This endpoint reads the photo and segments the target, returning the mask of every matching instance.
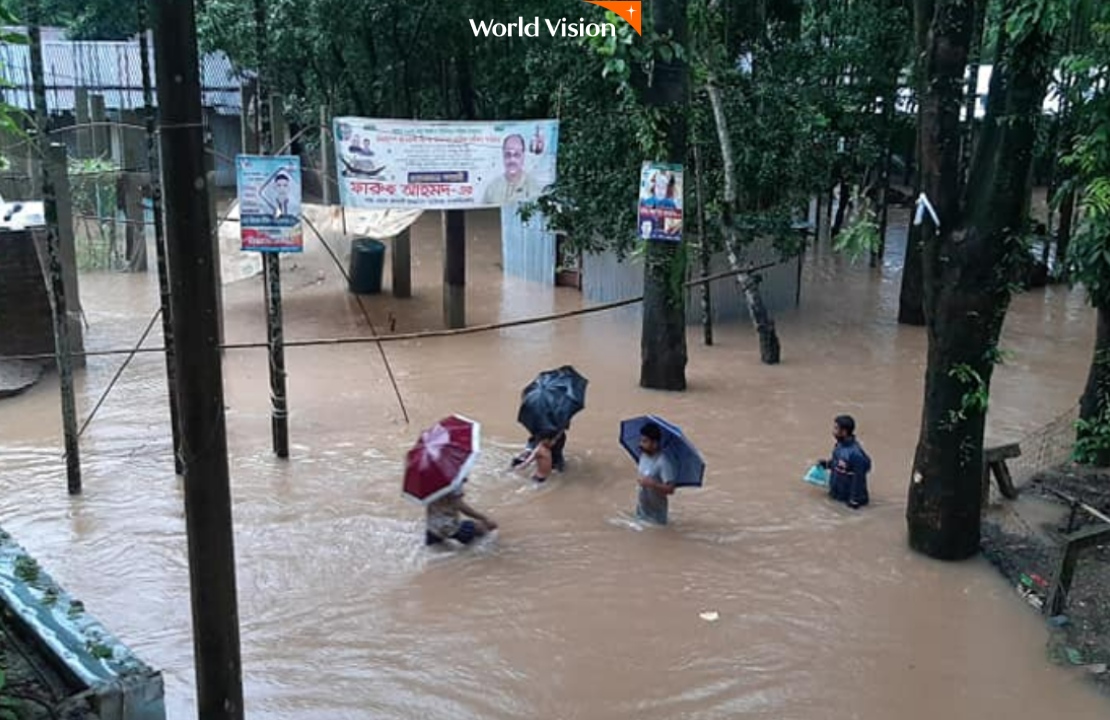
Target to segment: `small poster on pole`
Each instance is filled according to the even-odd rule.
[[[679,243],[682,238],[682,226],[683,174],[681,165],[646,162],[642,166],[638,207],[639,235],[641,239]]]
[[[295,156],[270,156],[240,155],[236,158],[238,195],[240,206],[241,250],[260,252],[303,252],[301,196],[302,191],[300,158]]]

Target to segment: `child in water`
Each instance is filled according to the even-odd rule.
[[[460,488],[429,504],[426,508],[426,546],[441,544],[447,540],[454,540],[464,545],[468,545],[476,539],[480,538],[497,529],[497,524],[490,518],[474,509],[463,500],[464,490]],[[473,519],[461,520],[459,515],[463,515]]]
[[[513,465],[519,472],[534,463],[536,467],[532,480],[540,484],[547,480],[555,466],[555,458],[559,441],[565,438],[564,432],[542,435],[531,451],[514,458]]]

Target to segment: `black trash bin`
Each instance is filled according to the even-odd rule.
[[[382,291],[384,264],[386,245],[380,241],[368,238],[357,238],[352,242],[349,269],[349,291],[356,294],[377,294]]]

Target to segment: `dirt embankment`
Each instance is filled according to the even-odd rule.
[[[1061,539],[1067,528],[1071,513],[1069,505],[1050,490],[1056,490],[1110,515],[1110,470],[1081,468],[1070,464],[1053,470],[1041,472],[1023,489],[1020,500],[989,511],[984,521],[982,543],[984,553],[1029,601],[1035,607],[1044,602],[1061,556]],[[1110,541],[1109,537],[1106,542],[1081,552],[1064,617],[1049,620],[1053,630],[1048,650],[1053,659],[1068,664],[1086,666],[1104,691],[1110,693],[1110,585]],[[1072,531],[1102,522],[1080,510],[1074,516]]]

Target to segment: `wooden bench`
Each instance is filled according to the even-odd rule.
[[[1064,537],[1062,554],[1049,589],[1047,600],[1042,610],[1051,617],[1064,614],[1066,607],[1080,553],[1085,549],[1110,542],[1110,524],[1100,524],[1069,533]]]
[[[1019,496],[1008,468],[1007,461],[1021,456],[1020,443],[1011,443],[985,449],[983,458],[982,493],[982,506],[986,508],[989,498],[990,479],[993,474],[1000,492],[1006,499],[1014,500]]]

